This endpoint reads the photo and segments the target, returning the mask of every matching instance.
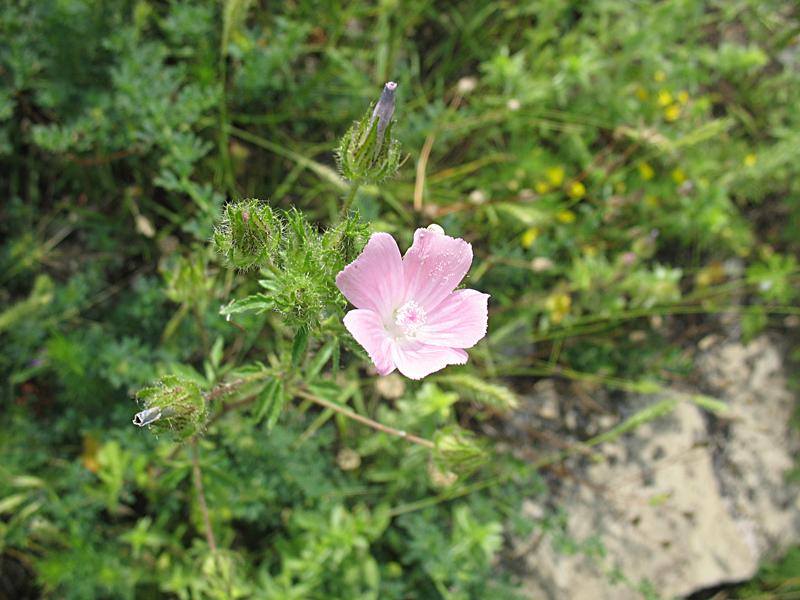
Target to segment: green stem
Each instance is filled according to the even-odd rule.
[[[347,216],[349,210],[354,199],[361,184],[360,182],[353,182],[350,187],[350,191],[344,201],[339,217],[339,222],[343,221]]]
[[[398,437],[433,450],[435,446],[434,442],[409,433],[405,431],[396,429],[383,424],[367,417],[360,415],[345,407],[328,400],[315,395],[301,388],[296,390],[294,394],[299,397],[303,398],[360,423],[378,431]]]

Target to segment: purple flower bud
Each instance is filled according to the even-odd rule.
[[[353,125],[341,139],[337,153],[338,165],[343,176],[351,181],[378,183],[395,174],[401,164],[400,143],[392,138],[393,118],[395,107],[395,94],[398,83],[391,81],[385,84],[381,96],[372,109],[365,112],[362,118]]]
[[[393,115],[395,107],[395,93],[398,83],[390,81],[385,84],[383,91],[377,104],[374,109],[370,123],[371,125],[377,117],[378,121],[378,144],[382,140],[384,132]]]

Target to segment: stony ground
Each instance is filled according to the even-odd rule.
[[[785,481],[800,441],[789,423],[797,399],[789,389],[780,343],[763,336],[746,345],[716,336],[705,339],[696,362],[698,377],[694,388],[674,388],[675,396],[704,392],[729,404],[730,415],[720,419],[689,402],[680,402],[671,414],[643,426],[616,441],[598,447],[593,455],[570,459],[559,474],[554,498],[532,498],[525,507],[528,514],[540,519],[560,508],[568,515],[567,536],[592,547],[591,539],[602,540],[605,553],[559,551],[549,536],[514,540],[512,562],[525,581],[525,590],[531,599],[618,600],[640,598],[649,590],[657,590],[661,597],[681,597],[713,586],[747,580],[754,575],[760,563],[800,541],[800,497],[798,487]],[[561,414],[576,399],[561,397],[553,381],[540,381],[511,425],[527,431],[540,431],[547,421],[579,421],[573,409]],[[619,405],[629,414],[663,398],[659,396],[626,396]],[[605,429],[620,417],[611,415],[592,418],[591,428]]]

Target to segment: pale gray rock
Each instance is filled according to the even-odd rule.
[[[557,550],[553,534],[514,541],[512,558],[524,580],[526,593],[531,599],[622,600],[643,598],[643,589],[654,589],[662,598],[681,597],[703,588],[752,578],[761,562],[777,555],[800,539],[800,497],[797,487],[786,482],[785,475],[793,466],[792,453],[799,443],[789,424],[795,400],[788,387],[779,349],[764,336],[746,346],[728,341],[710,346],[697,363],[703,391],[728,403],[732,412],[723,420],[686,401],[679,403],[673,412],[598,450],[605,460],[597,462],[576,459],[569,464],[578,475],[562,483],[556,497],[547,499],[547,506],[557,506],[568,515],[567,535],[591,550],[591,539],[601,540],[606,554],[581,551],[569,555]],[[547,519],[542,503],[529,502],[524,510],[534,519]],[[661,398],[630,398],[631,412]],[[675,390],[683,397],[701,390]]]

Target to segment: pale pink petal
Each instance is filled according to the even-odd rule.
[[[392,355],[393,361],[399,371],[405,376],[415,380],[420,379],[451,364],[465,364],[468,359],[467,353],[460,349],[428,345],[420,342],[406,342],[401,344],[397,343],[392,346]]]
[[[396,368],[392,357],[392,348],[395,344],[388,335],[378,314],[371,310],[365,309],[356,309],[348,312],[345,316],[343,321],[346,328],[358,343],[365,349],[381,375],[387,375]]]
[[[455,238],[427,229],[417,229],[414,236],[414,242],[403,258],[403,267],[405,278],[405,299],[415,301],[427,310],[432,310],[454,290],[469,270],[473,258],[471,245],[462,239]]]
[[[425,324],[417,331],[416,338],[427,344],[457,348],[468,348],[473,346],[486,335],[488,318],[488,301],[489,295],[470,289],[465,289],[454,292],[444,299],[434,310],[427,314]]]
[[[358,258],[347,266],[336,276],[336,285],[347,299],[357,308],[374,310],[386,319],[401,302],[404,288],[403,267],[399,249],[393,237],[386,233],[375,233],[370,238],[365,248]]]

